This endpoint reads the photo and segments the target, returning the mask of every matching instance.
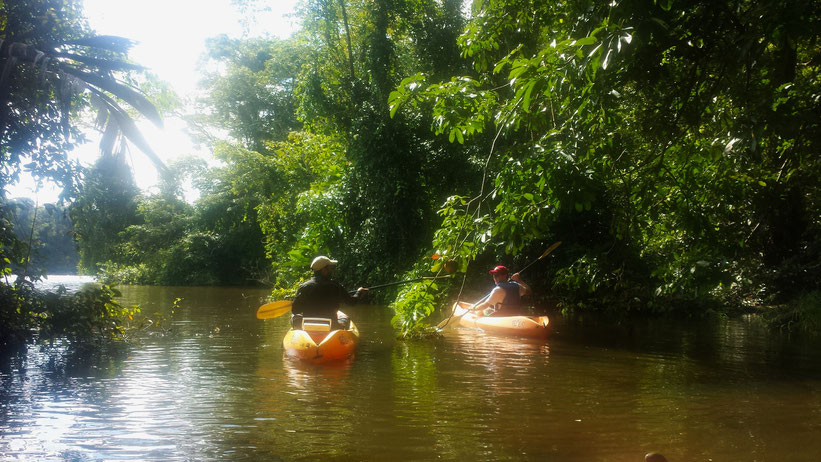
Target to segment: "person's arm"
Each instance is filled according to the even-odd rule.
[[[359,287],[353,295],[354,298],[359,299],[369,291],[369,288]]]
[[[519,273],[514,273],[510,278],[519,285],[520,291],[519,289],[520,296],[528,295],[532,293],[532,291],[528,284],[525,283],[521,278]]]
[[[362,295],[368,291],[368,289],[363,287],[359,287],[354,294],[350,294],[341,284],[337,284],[342,303],[349,305],[355,305],[361,303]]]
[[[490,293],[490,294],[478,302],[475,303],[472,308],[474,311],[479,310],[483,310],[489,307],[495,307],[499,303],[501,303],[504,299],[504,289],[499,287],[495,287]]]

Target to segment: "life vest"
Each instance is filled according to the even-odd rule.
[[[521,304],[520,285],[514,281],[509,281],[498,282],[496,286],[501,288],[505,291],[505,296],[501,304],[503,308],[517,307]],[[498,305],[496,309],[500,308]]]

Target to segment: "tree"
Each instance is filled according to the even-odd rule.
[[[280,287],[290,287],[304,277],[308,262],[319,252],[340,256],[351,279],[391,278],[406,267],[428,240],[433,218],[432,205],[441,201],[454,185],[475,180],[475,171],[469,176],[462,167],[469,151],[428,137],[424,118],[390,119],[386,100],[405,70],[433,69],[446,73],[448,68],[464,68],[455,43],[461,25],[460,2],[369,3],[318,0],[306,3],[302,12],[304,28],[296,37],[287,41],[268,40],[236,41],[220,38],[211,41],[209,58],[220,63],[225,71],[209,78],[210,99],[205,102],[216,117],[205,122],[228,129],[236,143],[215,142],[214,149],[227,165],[217,184],[227,188],[221,200],[231,197],[231,210],[244,210],[245,220],[258,219],[265,238],[267,254]]]
[[[241,143],[244,148],[263,153],[270,151],[270,143],[285,140],[290,132],[299,129],[301,125],[296,118],[295,88],[302,60],[303,51],[301,46],[293,40],[264,39],[242,40],[219,36],[206,41],[207,50],[205,59],[220,63],[223,71],[209,74],[204,81],[207,96],[201,102],[212,113],[204,122],[211,126],[224,127],[232,137]]]
[[[80,108],[93,104],[98,110],[97,124],[106,129],[101,148],[104,154],[114,152],[116,137],[122,134],[140,148],[161,170],[164,166],[137,130],[132,119],[118,101],[123,101],[160,126],[160,117],[153,105],[138,91],[116,76],[128,77],[127,72],[142,69],[124,59],[132,42],[118,37],[93,35],[78,12],[82,11],[77,0],[32,0],[11,3],[5,2],[0,6],[4,25],[0,53],[0,67],[2,74],[0,81],[0,122],[4,161],[12,168],[1,178],[3,187],[19,175],[19,160],[28,157],[33,161],[30,168],[35,175],[49,178],[60,184],[71,184],[65,151],[71,148],[69,116],[73,105]]]
[[[6,185],[17,180],[24,167],[38,180],[48,179],[65,188],[67,198],[73,193],[78,167],[70,161],[67,155],[75,145],[73,140],[82,141],[83,137],[69,122],[70,112],[94,106],[97,110],[96,124],[104,130],[100,151],[105,155],[114,155],[117,150],[122,151],[124,142],[117,143],[117,138],[128,139],[141,149],[162,170],[164,166],[137,130],[131,117],[123,106],[123,102],[159,125],[160,117],[153,105],[138,91],[132,87],[129,73],[140,68],[126,60],[126,53],[132,42],[118,37],[94,36],[81,16],[80,2],[72,0],[29,0],[0,3],[0,16],[3,26],[0,38],[0,157],[5,168],[0,173],[0,186],[4,195]],[[4,230],[2,256],[12,262],[21,259],[10,230]]]
[[[302,39],[313,45],[305,59],[299,87],[299,113],[313,131],[336,134],[344,143],[344,154],[350,165],[341,179],[344,247],[327,247],[337,255],[344,255],[351,266],[344,271],[353,279],[391,278],[405,270],[408,260],[415,258],[428,236],[431,199],[442,195],[439,185],[448,190],[455,183],[462,183],[468,175],[456,179],[446,175],[455,174],[467,154],[464,150],[419,137],[426,125],[422,118],[390,119],[387,96],[405,72],[417,72],[422,69],[463,69],[461,60],[442,62],[444,58],[455,55],[454,41],[440,42],[436,48],[425,37],[413,37],[414,32],[442,38],[457,36],[461,17],[456,2],[430,2],[396,3],[380,1],[368,3],[323,0],[307,3]]]
[[[71,206],[70,211],[75,227],[80,256],[79,268],[87,274],[96,274],[100,268],[100,264],[109,260],[118,260],[118,247],[125,238],[119,235],[130,226],[140,222],[140,218],[137,214],[137,208],[140,192],[134,180],[132,172],[124,160],[124,155],[112,156],[105,155],[99,158],[85,176],[77,198]]]
[[[117,37],[94,36],[83,19],[80,0],[23,0],[12,2],[0,2],[0,160],[3,166],[0,172],[0,274],[9,276],[15,267],[25,269],[29,254],[29,247],[15,235],[5,193],[6,186],[17,179],[24,168],[39,180],[49,179],[64,187],[64,199],[73,194],[78,167],[66,155],[83,136],[69,121],[70,112],[94,106],[97,110],[96,123],[105,130],[100,149],[109,157],[116,158],[117,138],[127,138],[145,153],[162,169],[162,164],[139,133],[125,108],[130,107],[156,123],[160,122],[158,113],[151,103],[131,85],[130,73],[139,67],[127,62],[125,54],[131,42]],[[71,296],[61,295],[47,296],[32,289],[30,275],[23,273],[12,287],[5,278],[0,285],[0,349],[18,347],[28,341],[35,330],[40,330],[45,340],[51,333],[68,338],[72,343],[97,337],[111,339],[123,335],[118,318],[130,313],[121,309],[113,299],[114,293],[105,288]]]
[[[694,306],[709,300],[727,303],[754,302],[788,296],[797,289],[783,276],[816,267],[821,255],[818,251],[817,181],[809,181],[805,175],[817,175],[818,108],[815,102],[819,72],[817,47],[819,10],[814,2],[583,2],[553,3],[489,0],[474,3],[474,16],[460,40],[464,56],[471,58],[477,73],[434,82],[422,74],[408,77],[391,96],[392,108],[432,114],[434,131],[459,142],[490,129],[496,134],[485,164],[488,181],[479,188],[449,201],[433,248],[471,262],[484,252],[513,254],[558,238],[565,241],[566,268],[556,271],[554,281],[567,306],[653,307]],[[800,278],[803,290],[817,288],[817,268]]]

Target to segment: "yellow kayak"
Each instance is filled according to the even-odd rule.
[[[286,334],[283,341],[284,350],[288,356],[317,363],[343,359],[352,356],[359,342],[359,330],[351,320],[348,330],[331,330],[331,320],[322,318],[304,318],[302,329],[290,329]]]
[[[484,316],[470,310],[472,304],[465,302],[456,302],[453,307],[454,311],[454,316],[460,317],[460,325],[466,327],[479,328],[490,333],[506,335],[539,338],[544,338],[548,336],[549,332],[549,318],[546,316]]]

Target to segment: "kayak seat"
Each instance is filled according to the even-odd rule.
[[[332,320],[327,318],[318,318],[307,317],[303,318],[302,329],[306,331],[319,332],[324,332],[326,333],[332,331]]]
[[[332,330],[332,320],[327,318],[315,318],[307,317],[303,319],[302,328],[313,340],[317,344],[321,343]]]

